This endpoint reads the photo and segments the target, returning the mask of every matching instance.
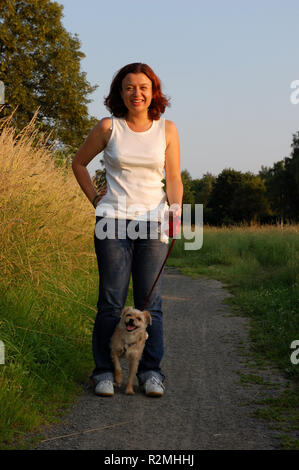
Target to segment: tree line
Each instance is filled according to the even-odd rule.
[[[250,172],[242,172],[229,168],[224,169],[217,177],[208,172],[199,179],[193,179],[187,169],[181,172],[184,189],[183,203],[192,204],[192,220],[194,224],[194,204],[203,204],[204,223],[217,226],[245,223],[245,224],[258,223],[262,224],[269,223],[299,223],[299,131],[293,137],[290,156],[276,163],[271,167],[262,166],[257,176]]]

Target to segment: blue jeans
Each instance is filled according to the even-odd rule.
[[[126,301],[131,274],[132,274],[133,294],[135,308],[142,310],[144,302],[159,272],[168,251],[168,244],[161,241],[159,232],[157,240],[149,238],[150,222],[141,222],[147,233],[147,239],[130,237],[127,233],[127,227],[130,220],[123,221],[122,229],[117,225],[119,220],[115,219],[115,239],[104,238],[100,239],[94,233],[94,242],[98,265],[99,275],[99,295],[97,305],[98,312],[95,321],[92,339],[92,345],[95,367],[92,376],[96,382],[103,378],[113,378],[113,366],[110,349],[110,339],[120,319],[121,312],[125,305]],[[150,374],[159,374],[162,380],[166,377],[161,371],[160,366],[164,351],[163,338],[163,318],[161,293],[163,270],[148,302],[145,308],[152,314],[152,324],[147,330],[149,334],[137,372],[137,377],[142,384]],[[104,217],[96,216],[96,224]]]

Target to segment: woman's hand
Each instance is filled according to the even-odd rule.
[[[180,231],[181,223],[181,207],[177,204],[172,204],[169,210],[165,215],[165,221],[162,225],[162,229],[165,234],[171,238],[175,237]]]
[[[95,209],[99,203],[104,195],[107,193],[107,186],[105,187],[98,193],[98,197],[95,201],[94,205]]]

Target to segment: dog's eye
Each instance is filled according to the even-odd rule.
[[[141,317],[137,317],[137,320],[142,321]]]

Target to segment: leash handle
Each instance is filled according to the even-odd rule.
[[[173,238],[167,254],[165,259],[160,270],[152,287],[151,290],[147,296],[143,306],[142,308],[142,312],[144,310],[152,293],[157,282],[160,276],[166,262],[169,256],[174,244],[175,240],[174,238]]]

